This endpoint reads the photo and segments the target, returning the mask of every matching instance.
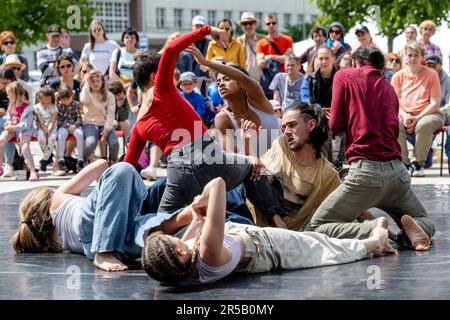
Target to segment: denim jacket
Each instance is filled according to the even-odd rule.
[[[20,138],[22,134],[28,134],[32,135],[33,134],[35,130],[34,125],[34,118],[35,118],[33,106],[31,104],[26,107],[21,116],[20,122],[16,125],[11,126],[14,127],[16,131],[16,135]],[[10,107],[8,113],[6,117],[6,121],[11,121],[11,113],[12,107]]]

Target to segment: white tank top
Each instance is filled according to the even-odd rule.
[[[81,212],[80,207],[85,198],[75,196],[71,196],[66,198],[60,206],[51,213],[53,220],[53,224],[61,240],[62,245],[64,250],[76,253],[84,253],[83,248],[78,236],[76,232],[75,226]]]
[[[198,279],[194,279],[195,282],[206,283],[214,282],[221,279],[225,277],[234,271],[238,265],[242,255],[242,249],[241,245],[238,240],[230,236],[224,235],[224,246],[228,248],[231,252],[231,259],[227,263],[223,265],[218,267],[214,267],[210,266],[201,260],[201,259],[198,255],[195,262],[198,273]],[[186,241],[186,243],[191,250],[192,250],[194,244],[195,238]]]
[[[280,125],[278,120],[275,114],[269,114],[262,111],[252,106],[247,102],[249,107],[258,117],[261,123],[262,128],[267,131],[263,131],[264,134],[267,134],[266,144],[264,146],[264,141],[260,141],[257,151],[257,156],[263,155],[267,150],[271,148],[273,141],[277,139],[281,134]],[[240,128],[234,119],[230,111],[227,108],[221,109],[226,113],[235,129],[235,130],[239,130]],[[239,134],[235,135],[235,143],[237,146],[239,152],[242,152],[242,142]]]

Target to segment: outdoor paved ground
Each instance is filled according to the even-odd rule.
[[[151,299],[184,300],[198,299],[203,300],[240,300],[283,299],[292,300],[317,299],[450,299],[450,275],[448,271],[450,246],[450,176],[446,165],[444,169],[444,177],[439,177],[438,165],[436,163],[433,168],[426,171],[427,178],[413,178],[413,188],[423,202],[436,226],[436,232],[431,250],[425,253],[410,251],[401,251],[399,256],[391,255],[344,265],[285,272],[274,272],[255,275],[234,275],[215,284],[198,288],[175,288],[162,286],[147,276],[137,265],[134,270],[122,273],[107,273],[94,268],[91,262],[83,256],[69,253],[59,254],[30,254],[14,255],[9,241],[19,224],[17,212],[19,203],[30,188],[40,185],[58,186],[69,177],[53,177],[45,173],[39,182],[35,183],[24,181],[0,181],[0,251],[2,255],[0,262],[0,299],[83,299],[107,299],[130,300]],[[160,175],[165,175],[164,170],[160,170]]]

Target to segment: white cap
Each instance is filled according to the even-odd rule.
[[[203,16],[198,15],[196,16],[192,19],[192,25],[204,25],[208,24],[206,22],[206,18]]]

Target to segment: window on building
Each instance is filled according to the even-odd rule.
[[[183,25],[183,9],[174,9],[174,27],[178,29],[181,29]]]
[[[215,26],[217,21],[216,20],[216,11],[214,10],[208,10],[207,15],[208,22],[210,25]]]
[[[192,9],[191,12],[191,22],[192,20],[195,16],[200,15],[200,10],[196,9]]]
[[[318,15],[311,15],[310,17],[310,21],[313,23],[315,23],[316,19],[317,21]]]
[[[101,21],[104,25],[108,33],[119,33],[123,32],[126,28],[130,26],[129,0],[120,0],[115,2],[103,1],[90,1],[89,5],[97,10],[93,16],[93,18]]]
[[[224,11],[224,18],[227,19],[228,19],[233,22],[233,12],[231,11]]]
[[[290,27],[291,25],[291,14],[285,14],[283,15],[284,21],[284,26],[286,27]]]
[[[163,29],[165,26],[165,8],[156,8],[156,24],[158,29]]]
[[[304,15],[302,14],[298,14],[297,17],[297,24],[299,25],[303,25],[304,21]]]

